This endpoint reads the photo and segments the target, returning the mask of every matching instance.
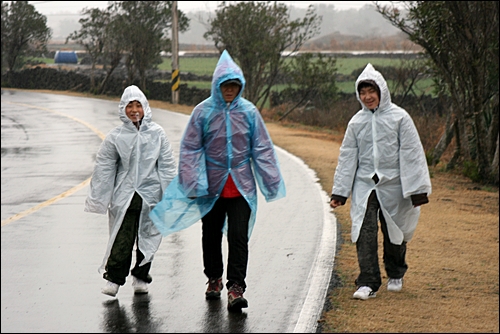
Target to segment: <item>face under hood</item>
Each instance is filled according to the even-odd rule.
[[[221,55],[215,69],[213,74],[212,81],[211,95],[219,102],[225,103],[222,94],[220,87],[221,83],[230,80],[238,79],[241,84],[241,88],[238,96],[234,99],[237,100],[241,96],[246,84],[245,78],[241,69],[234,61],[226,50],[224,50]]]

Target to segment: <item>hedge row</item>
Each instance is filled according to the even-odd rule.
[[[29,69],[25,69],[21,71],[13,71],[3,74],[1,80],[1,86],[7,88],[38,89],[81,92],[90,93],[90,75],[86,72],[71,71],[60,69],[36,67]],[[170,102],[172,99],[171,82],[164,82],[152,81],[157,78],[149,78],[146,82],[146,86],[145,95],[150,99]],[[210,90],[194,88],[188,88],[187,84],[181,84],[179,92],[179,103],[181,104],[194,106],[210,96]],[[118,76],[112,76],[108,81],[105,88],[104,95],[120,97],[127,85],[125,80]],[[104,77],[98,73],[95,78],[96,82],[102,81]],[[134,82],[133,84],[140,86],[138,82]]]
[[[35,67],[18,71],[8,72],[2,75],[1,82],[2,87],[11,88],[55,90],[90,93],[90,75],[88,70],[74,70],[70,71],[62,69]],[[437,115],[441,116],[445,106],[450,101],[441,101],[428,95],[417,97],[408,94],[404,99],[400,96],[393,96],[392,101],[408,110],[412,110],[413,114],[432,115]],[[171,74],[157,71],[147,77],[145,95],[150,99],[170,102],[173,98],[169,79]],[[209,89],[188,88],[187,84],[180,84],[179,103],[193,107],[211,95]],[[104,91],[104,95],[120,97],[127,84],[123,74],[120,72],[110,78]],[[282,92],[272,92],[270,99],[270,105],[274,107],[286,102],[299,101],[301,95],[298,90],[286,90]],[[339,93],[337,101],[348,101],[356,103],[355,95]],[[206,81],[212,78],[191,75],[187,80],[201,80]],[[96,83],[104,79],[103,72],[96,72]],[[164,82],[154,81],[152,80],[164,80]],[[137,81],[133,84],[140,86]]]

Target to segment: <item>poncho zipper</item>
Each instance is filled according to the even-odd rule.
[[[378,150],[376,138],[377,138],[377,126],[376,128],[378,113],[377,115],[377,111],[376,111],[372,113],[372,136],[373,154],[374,174],[378,175]]]

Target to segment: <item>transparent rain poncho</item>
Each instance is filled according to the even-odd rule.
[[[369,63],[356,80],[355,88],[357,97],[362,107],[349,122],[341,147],[333,185],[332,194],[348,197],[352,192],[351,215],[352,223],[351,238],[353,243],[357,241],[363,221],[369,195],[375,189],[388,229],[389,236],[393,244],[400,244],[411,239],[417,226],[420,213],[420,207],[412,207],[411,195],[424,193],[431,194],[431,183],[425,154],[416,128],[409,114],[403,109],[392,103],[390,94],[384,77]],[[374,80],[380,89],[380,102],[379,107],[374,113],[362,103],[357,88],[359,82],[365,80]],[[380,181],[376,185],[372,178],[376,174]]]
[[[245,86],[245,80],[241,70],[225,50],[216,65],[212,80],[211,96],[196,106],[192,113],[182,138],[180,150],[179,173],[166,190],[162,199],[149,215],[160,232],[165,236],[193,225],[210,211],[220,194],[230,174],[236,186],[248,203],[252,211],[249,223],[248,237],[250,238],[256,218],[257,202],[256,182],[267,202],[283,198],[286,194],[285,186],[273,144],[260,113],[252,103],[241,96]],[[237,78],[243,85],[236,98],[229,105],[224,101],[220,86],[223,81]],[[222,231],[227,234],[227,218]]]
[[[152,121],[152,113],[147,100],[142,91],[137,86],[130,86],[125,89],[119,104],[118,115],[123,124],[110,131],[102,143],[97,153],[95,165],[91,180],[89,193],[86,199],[84,211],[101,214],[109,214],[109,239],[107,248],[100,271],[104,268],[128,207],[136,191],[143,200],[138,232],[139,236],[138,246],[145,258],[140,265],[151,262],[160,244],[162,237],[149,218],[150,211],[160,200],[165,189],[176,175],[176,165],[171,145],[162,127]],[[130,101],[140,101],[144,111],[144,116],[138,130],[126,114],[125,108]]]

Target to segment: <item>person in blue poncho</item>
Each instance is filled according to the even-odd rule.
[[[191,115],[181,141],[178,174],[166,190],[161,201],[157,204],[149,215],[159,231],[165,236],[190,226],[201,219],[202,223],[202,240],[204,272],[208,279],[208,287],[205,294],[207,299],[219,299],[223,288],[222,277],[223,272],[222,243],[223,232],[227,237],[228,247],[227,282],[229,311],[238,311],[249,306],[243,295],[247,287],[245,282],[248,260],[248,242],[254,226],[257,208],[257,183],[262,194],[268,202],[285,197],[286,193],[284,182],[273,144],[260,113],[254,104],[242,97],[245,86],[245,79],[240,68],[225,49],[216,66],[212,80],[211,96],[196,106]]]

